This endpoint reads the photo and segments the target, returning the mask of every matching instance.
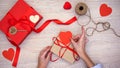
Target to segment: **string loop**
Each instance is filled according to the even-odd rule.
[[[89,17],[89,20],[87,21],[86,24],[83,25],[79,21],[77,21],[78,25],[80,25],[80,26],[86,26],[89,25],[91,21],[95,25],[95,27],[88,27],[86,28],[86,34],[87,34],[87,36],[93,36],[93,35],[96,30],[97,32],[103,32],[108,30],[112,30],[114,35],[118,37],[120,37],[120,35],[117,34],[117,32],[115,31],[115,29],[111,28],[111,24],[109,22],[95,22],[91,16],[91,13],[89,8],[87,8],[87,12],[81,15],[77,13],[80,16],[77,18],[79,20],[81,16],[83,17],[83,16],[86,16]],[[98,30],[98,27],[99,25],[102,25],[102,29],[101,30]],[[91,34],[88,33],[88,30],[93,30],[91,31]],[[85,6],[86,4],[84,3]],[[76,5],[77,7],[78,5]],[[76,10],[75,10],[76,11]],[[80,13],[80,12],[79,12]],[[87,13],[88,12],[88,13]],[[83,22],[82,22],[83,23]]]

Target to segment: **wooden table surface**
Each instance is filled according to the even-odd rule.
[[[36,11],[44,17],[43,19],[37,27],[38,27],[46,21],[46,20],[51,19],[58,19],[65,22],[74,16],[78,16],[75,12],[74,10],[77,3],[80,2],[85,2],[88,6],[90,9],[92,18],[97,22],[101,21],[102,22],[108,21],[111,25],[111,28],[114,28],[118,35],[119,34],[120,36],[120,0],[25,0],[28,4],[32,6]],[[54,23],[52,23],[48,26],[40,33],[36,34],[38,33],[33,32],[28,36],[20,46],[21,47],[21,51],[19,60],[17,68],[35,68],[37,67],[38,55],[40,51],[40,50],[49,45],[52,45],[52,38],[56,36],[57,36],[60,31],[71,31],[73,34],[74,35],[81,33],[80,27],[77,22],[72,23],[74,24],[63,26],[65,25],[58,25]],[[94,62],[95,63],[99,63],[103,64],[104,68],[120,68],[120,37],[116,37],[111,30],[107,30],[107,31],[99,33],[100,32],[94,32],[94,35],[92,36],[87,36],[87,37],[89,41],[86,46],[86,50],[88,54]],[[2,54],[3,50],[7,50],[7,49],[11,48],[15,49],[15,47],[10,44],[5,35],[0,31],[0,68],[12,68],[11,63],[11,62],[5,59]],[[87,68],[83,60],[81,60],[81,59],[73,64],[71,64],[61,59],[55,62],[50,62],[48,66],[48,68]],[[0,21],[10,9],[16,2],[18,0],[0,0]],[[100,16],[99,9],[100,5],[102,4],[105,3],[112,8],[112,12],[111,15],[103,17]],[[63,9],[63,6],[66,1],[68,1],[71,3],[72,7],[70,10],[67,10]],[[94,27],[94,25],[90,24],[89,25],[84,28],[86,28],[89,26]]]

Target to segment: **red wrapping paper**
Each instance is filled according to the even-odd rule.
[[[16,67],[17,65],[20,53],[20,48],[19,46],[23,41],[31,32],[42,18],[43,17],[39,14],[30,6],[22,0],[18,0],[17,2],[5,16],[1,21],[0,24],[0,29],[6,36],[11,43],[15,46],[16,46],[16,51],[12,64],[12,66]]]
[[[19,0],[12,8],[1,21],[0,24],[0,29],[1,29],[4,34],[5,32],[5,34],[8,38],[9,40],[15,42],[11,44],[16,45],[17,45],[17,46],[21,44],[23,41],[35,27],[42,18],[43,17],[39,14],[30,6],[22,0]],[[17,31],[16,32],[15,34],[11,34],[10,31],[11,27],[15,27]],[[39,20],[38,18],[36,22],[33,22],[33,21],[35,17],[35,16],[39,16]],[[33,19],[33,20],[30,18],[31,16]]]

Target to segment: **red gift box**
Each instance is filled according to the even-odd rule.
[[[5,35],[6,35],[8,39],[12,44],[17,46],[21,44],[22,42],[28,35],[35,27],[42,18],[43,17],[39,14],[30,6],[22,0],[18,0],[18,1],[6,15],[1,21],[0,24],[0,28]]]

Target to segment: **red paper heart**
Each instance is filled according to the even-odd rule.
[[[100,7],[100,15],[103,16],[107,16],[111,14],[112,12],[112,8],[107,6],[107,4],[102,4]]]
[[[72,37],[72,33],[69,31],[65,32],[60,32],[59,37],[63,44],[67,45],[70,41],[70,40]]]
[[[14,54],[14,50],[11,48],[9,48],[8,51],[6,50],[3,51],[2,54],[5,58],[11,61],[13,60]]]
[[[65,2],[64,6],[62,7],[67,10],[70,9],[71,9],[72,6],[71,6],[70,2],[66,1],[68,2]]]

